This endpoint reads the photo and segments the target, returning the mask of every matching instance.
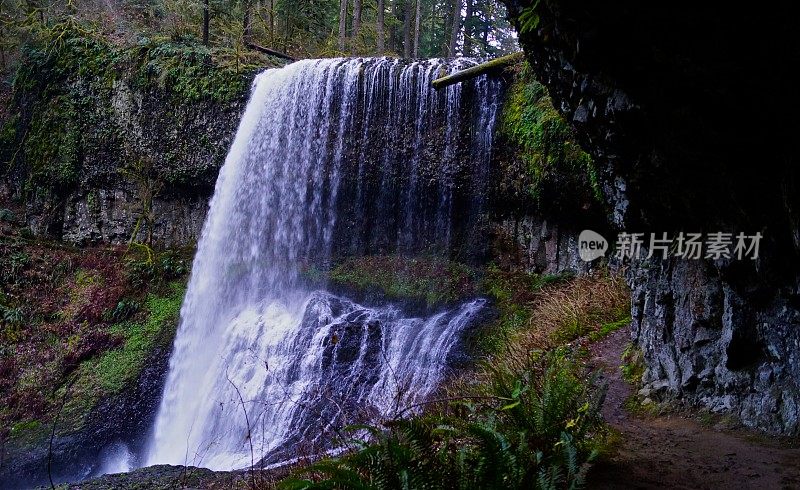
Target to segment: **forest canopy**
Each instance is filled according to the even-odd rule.
[[[516,34],[508,21],[505,7],[496,0],[66,0],[0,0],[0,63],[4,72],[8,73],[20,55],[19,47],[46,34],[46,38],[66,23],[77,25],[93,34],[100,34],[118,44],[138,44],[144,39],[165,39],[203,43],[214,49],[244,52],[254,45],[300,58],[348,55],[390,55],[411,58],[469,56],[489,58],[517,50]]]

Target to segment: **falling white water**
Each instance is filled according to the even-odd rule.
[[[388,59],[333,59],[304,61],[259,74],[229,154],[221,170],[194,263],[163,395],[144,463],[190,464],[216,469],[245,468],[271,454],[288,458],[303,450],[322,449],[343,425],[390,415],[425,398],[440,380],[463,333],[485,302],[479,298],[420,319],[394,306],[368,307],[328,292],[308,289],[301,270],[309,265],[325,267],[333,256],[349,253],[385,253],[453,250],[453,234],[466,234],[482,211],[482,202],[462,202],[464,210],[456,210],[461,195],[483,194],[491,148],[491,133],[499,102],[498,87],[483,78],[474,83],[470,102],[463,97],[461,85],[437,93],[428,86],[441,71],[457,68],[438,61],[411,63]]]
[[[102,465],[95,471],[94,476],[99,476],[109,474],[121,473],[130,471],[134,466],[135,457],[126,444],[120,442],[116,442],[105,448],[101,455]]]

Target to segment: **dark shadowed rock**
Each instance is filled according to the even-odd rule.
[[[628,276],[633,292],[633,338],[643,350],[647,366],[644,380],[648,390],[664,399],[678,398],[717,411],[735,413],[746,425],[774,433],[799,434],[800,378],[800,239],[796,136],[800,103],[786,62],[800,55],[790,4],[743,10],[723,9],[713,4],[617,2],[612,5],[581,1],[543,2],[504,0],[517,27],[525,28],[520,39],[536,77],[547,86],[558,110],[573,124],[582,146],[598,162],[610,222],[624,232],[719,232],[764,233],[760,260],[714,262],[707,260],[639,261],[629,267]],[[523,26],[521,13],[536,8],[538,24]]]

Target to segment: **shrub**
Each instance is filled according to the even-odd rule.
[[[644,372],[644,360],[642,350],[631,342],[626,347],[622,355],[622,364],[621,369],[623,378],[629,383],[633,385],[638,385],[641,383]]]
[[[141,304],[136,300],[128,298],[122,298],[113,309],[106,311],[104,318],[107,321],[114,323],[118,323],[129,319],[137,313],[141,309]]]
[[[0,221],[13,222],[17,219],[16,218],[14,214],[11,210],[5,208],[1,208],[3,209],[0,209]]]
[[[144,244],[133,243],[125,258],[126,276],[134,288],[154,287],[159,288],[170,282],[185,276],[189,270],[191,257],[189,251],[179,251],[171,250],[160,252],[156,252]]]

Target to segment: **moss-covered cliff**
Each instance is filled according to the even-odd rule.
[[[577,235],[580,230],[590,228],[603,233],[608,229],[606,204],[602,198],[598,163],[577,144],[574,130],[556,109],[546,87],[537,81],[529,63],[519,63],[507,72],[510,81],[498,124],[489,195],[494,235],[493,258],[509,266],[541,272],[585,271],[589,265],[579,260],[577,253]]]
[[[138,44],[121,46],[69,24],[24,48],[24,61],[14,76],[12,106],[0,132],[4,195],[26,204],[25,220],[35,235],[53,237],[77,244],[125,242],[132,238],[168,245],[187,245],[197,238],[217,171],[223,162],[255,73],[271,63],[268,59],[240,59],[236,53],[216,51],[190,41],[143,38]]]

